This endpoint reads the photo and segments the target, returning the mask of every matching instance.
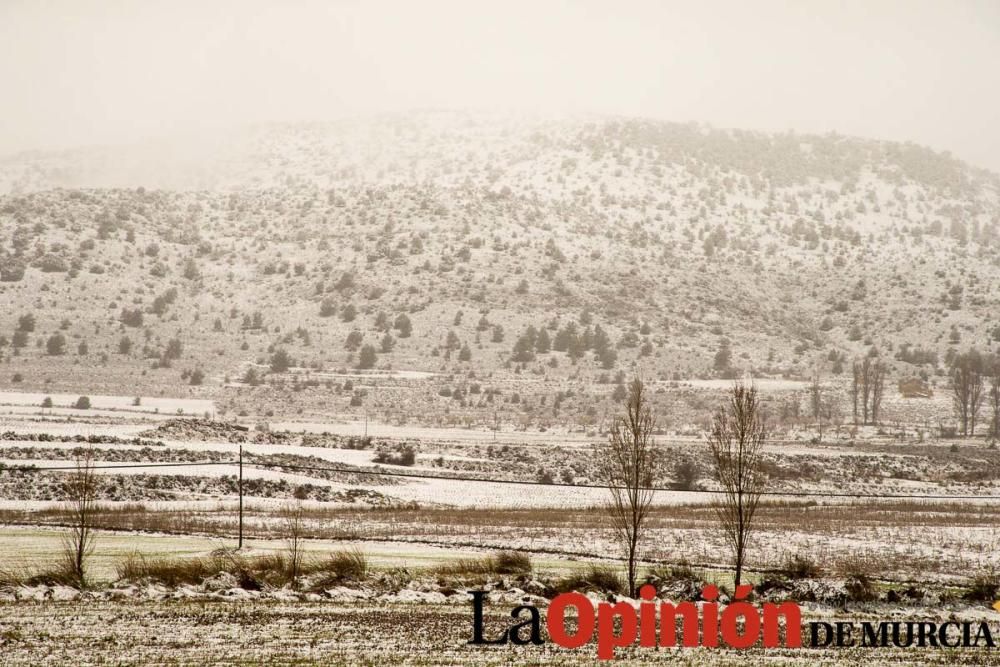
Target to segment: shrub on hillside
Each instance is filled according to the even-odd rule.
[[[56,333],[49,338],[46,343],[46,350],[48,355],[53,356],[59,356],[65,354],[66,343],[66,339],[64,335],[60,333]]]
[[[0,282],[18,282],[22,280],[25,274],[25,265],[17,261],[8,261],[0,265]]]
[[[412,447],[407,446],[403,446],[397,454],[385,451],[380,451],[376,453],[373,459],[373,463],[381,463],[393,465],[410,466],[415,465],[415,452]]]

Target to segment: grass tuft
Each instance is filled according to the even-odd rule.
[[[974,601],[982,601],[993,602],[1000,599],[1000,576],[995,572],[991,571],[978,574],[970,581],[969,588],[964,597],[969,600]]]
[[[132,583],[152,581],[171,587],[183,585],[196,585],[224,571],[230,571],[229,563],[218,556],[183,558],[148,558],[140,554],[133,553],[117,564],[116,569],[119,581]]]
[[[444,576],[460,577],[465,576],[514,575],[527,575],[534,569],[529,555],[520,552],[504,550],[482,558],[460,559],[452,563],[434,568],[435,573]]]
[[[845,577],[845,589],[849,600],[860,602],[871,602],[877,600],[879,596],[878,590],[871,576],[871,569],[869,564],[859,559],[851,558],[841,561],[840,568]]]
[[[206,580],[223,573],[232,574],[238,581],[239,586],[247,590],[258,590],[266,586],[280,587],[290,582],[290,565],[284,554],[272,554],[254,557],[249,557],[227,550],[220,550],[207,557],[175,558],[150,558],[134,553],[119,562],[116,568],[119,581],[134,583],[151,581],[170,587],[185,585],[200,585]]]
[[[23,584],[27,586],[38,586],[42,585],[53,586],[64,586],[83,589],[84,584],[69,562],[60,562],[49,569],[41,571],[26,577],[23,580]]]
[[[625,587],[623,581],[615,570],[609,566],[593,564],[584,571],[572,574],[556,582],[555,587],[558,592],[568,592],[572,591],[583,592],[592,591],[622,594]]]
[[[820,566],[806,556],[799,554],[795,554],[787,559],[781,569],[780,574],[786,578],[794,580],[809,579],[814,579],[820,576],[822,573]]]
[[[369,571],[369,564],[367,556],[360,549],[353,549],[334,552],[327,559],[304,563],[302,567],[303,575],[318,575],[311,583],[311,588],[316,591],[349,582],[358,582],[363,581],[367,578]]]

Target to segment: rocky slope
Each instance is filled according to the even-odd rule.
[[[547,412],[581,394],[607,395],[598,385],[625,371],[665,380],[740,374],[804,376],[818,370],[834,379],[849,359],[876,349],[892,366],[893,378],[936,374],[954,350],[994,350],[1000,341],[1000,177],[917,146],[832,136],[775,135],[628,119],[549,120],[428,113],[327,124],[259,127],[193,147],[187,144],[16,156],[0,164],[0,293],[7,307],[0,316],[4,384],[132,394],[169,388],[226,397],[238,411],[259,381],[285,382],[286,390],[338,389],[337,410],[365,401],[365,387],[410,389],[450,407],[492,404],[491,387],[508,403],[521,392]],[[362,381],[344,379],[360,366],[367,372]]]

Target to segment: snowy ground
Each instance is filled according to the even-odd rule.
[[[574,650],[559,648],[550,642],[540,646],[471,646],[471,608],[468,604],[303,602],[198,600],[151,602],[111,601],[0,604],[0,633],[5,665],[80,664],[83,655],[89,664],[183,664],[410,665],[501,665],[522,664],[595,665],[595,645],[591,643]],[[1000,665],[1000,652],[982,647],[966,649],[754,649],[739,651],[720,649],[647,649],[634,646],[616,653],[625,664],[718,665],[776,664],[802,666],[838,664],[871,665]],[[875,620],[874,614],[825,609],[806,612],[804,620]],[[485,625],[492,629],[508,625],[511,603],[486,607]]]
[[[867,558],[882,572],[896,570],[910,578],[964,576],[1000,566],[997,500],[961,498],[969,495],[1000,495],[991,481],[957,486],[944,477],[917,479],[917,472],[939,468],[922,462],[921,456],[941,457],[942,466],[963,455],[975,463],[996,453],[980,445],[961,443],[959,454],[952,453],[954,443],[897,443],[868,432],[859,442],[774,443],[767,452],[828,470],[843,469],[850,485],[847,497],[773,495],[751,549],[752,561],[762,567],[775,567],[792,554],[805,554],[831,567],[852,556]],[[371,540],[403,540],[414,543],[493,548],[512,546],[537,553],[610,554],[615,548],[604,520],[608,491],[583,485],[523,484],[437,478],[348,476],[291,468],[244,465],[244,480],[285,484],[280,492],[269,491],[244,499],[256,525],[275,531],[267,516],[294,503],[293,491],[306,486],[337,492],[378,492],[373,504],[404,508],[410,513],[391,513],[383,506],[373,509],[364,496],[302,501],[311,511],[331,511],[316,536],[355,535]],[[187,526],[187,514],[194,516],[200,529],[231,535],[237,497],[229,491],[168,493],[172,485],[156,481],[166,476],[188,476],[216,480],[238,476],[237,445],[220,436],[201,441],[146,436],[142,442],[162,441],[164,446],[114,442],[94,445],[98,463],[138,467],[101,469],[98,473],[129,480],[121,494],[102,504],[109,509],[125,508],[138,497],[149,516],[163,514],[165,526]],[[403,441],[419,446],[416,466],[381,465],[382,470],[404,474],[466,474],[439,466],[435,460],[473,464],[469,477],[490,477],[523,453],[543,458],[556,449],[570,462],[590,443],[569,434],[499,434],[523,449],[513,456],[491,459],[492,433],[451,429],[398,429]],[[118,414],[115,419],[67,420],[58,417],[10,416],[0,420],[0,430],[21,434],[0,442],[0,465],[72,468],[76,442],[38,441],[37,434],[135,437],[160,423],[153,415]],[[649,558],[725,566],[727,548],[714,522],[713,494],[691,491],[657,491],[653,499],[657,512],[648,554]],[[243,443],[245,457],[286,456],[289,463],[374,470],[375,445],[367,448]],[[17,522],[52,521],[46,512],[66,506],[50,499],[0,498],[0,511]],[[792,479],[783,488],[823,494],[843,490],[826,480]],[[869,502],[860,493],[934,494],[946,497],[921,504],[904,499]],[[704,450],[704,442],[672,438],[667,446],[688,456]],[[129,497],[127,491],[140,477],[160,493]],[[333,432],[337,424],[295,424],[295,432]],[[893,475],[871,476],[872,465],[898,469]],[[0,549],[17,550],[9,543],[20,538],[0,534]],[[159,461],[198,462],[185,467],[156,467]],[[848,466],[859,466],[868,475],[854,479]],[[510,473],[511,478],[533,479],[534,462],[525,475]],[[30,476],[21,476],[21,484],[32,484]]]
[[[294,432],[329,433],[358,437],[366,435],[385,438],[411,438],[458,442],[505,443],[535,443],[588,444],[594,441],[585,432],[556,429],[544,432],[532,431],[513,431],[507,426],[497,431],[482,429],[427,427],[409,425],[401,426],[382,422],[358,420],[357,421],[329,422],[284,421],[270,424],[272,430],[285,430]]]
[[[98,547],[94,553],[91,575],[96,582],[112,582],[116,576],[115,566],[129,554],[141,554],[147,557],[170,557],[181,558],[208,555],[218,548],[232,548],[236,546],[234,539],[217,537],[100,531]],[[302,547],[307,556],[322,556],[338,550],[361,549],[367,556],[371,566],[377,568],[426,568],[449,563],[459,559],[477,557],[489,553],[489,549],[407,542],[305,539]],[[52,528],[0,525],[0,562],[4,563],[2,570],[15,571],[58,562],[65,531]],[[288,545],[284,539],[249,539],[245,540],[245,555],[252,556],[285,551]],[[552,557],[536,560],[537,567],[551,571],[574,568],[574,562]]]
[[[52,409],[45,407],[46,411],[52,410],[51,414],[74,415],[93,413],[104,411],[124,411],[142,413],[160,413],[175,416],[179,413],[200,416],[206,413],[214,414],[215,408],[214,401],[197,399],[140,397],[139,405],[135,405],[136,396],[119,396],[89,395],[91,410],[80,410],[73,408],[80,396],[71,394],[50,394],[23,392],[0,392],[0,407],[33,407],[41,409],[42,402],[48,397],[52,402]],[[61,408],[69,408],[73,412],[64,412]]]

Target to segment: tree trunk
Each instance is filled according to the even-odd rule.
[[[637,576],[636,567],[637,540],[633,536],[629,549],[628,576],[628,590],[631,597],[637,597],[636,584],[636,580]]]

